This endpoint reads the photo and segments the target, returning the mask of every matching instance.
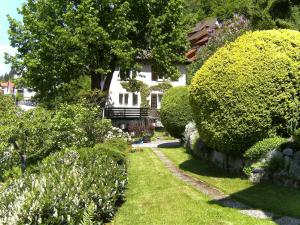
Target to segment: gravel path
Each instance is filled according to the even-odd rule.
[[[253,217],[263,219],[271,219],[279,225],[300,225],[300,220],[295,218],[289,217],[276,215],[270,212],[265,211],[257,209],[253,209],[246,205],[233,199],[232,198],[216,188],[206,183],[187,174],[182,171],[158,149],[158,147],[167,146],[178,146],[179,142],[168,142],[159,142],[148,144],[133,146],[134,147],[138,147],[142,148],[144,147],[148,147],[152,148],[154,152],[161,160],[173,175],[178,178],[191,185],[197,189],[210,197],[215,204],[220,204],[224,206],[237,209],[241,213]]]

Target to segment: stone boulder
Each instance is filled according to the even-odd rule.
[[[279,152],[281,151],[275,150],[273,150],[269,152],[268,153],[266,157],[266,161],[268,162],[274,159],[282,159],[283,161],[283,153]]]
[[[268,181],[269,179],[269,175],[267,171],[265,169],[261,168],[255,168],[252,172],[249,178],[250,181],[254,183],[259,183],[264,181]]]
[[[290,169],[289,168],[289,173],[290,175],[298,180],[300,180],[300,151],[296,152],[291,162]]]
[[[287,156],[292,157],[294,153],[293,149],[289,148],[285,148],[282,153],[283,153],[284,156]]]

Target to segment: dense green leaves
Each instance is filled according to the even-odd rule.
[[[101,224],[112,218],[116,211],[117,204],[124,198],[124,193],[127,183],[127,169],[125,157],[121,153],[125,151],[125,148],[120,149],[119,157],[123,159],[117,161],[114,157],[119,150],[112,147],[108,148],[104,145],[91,148],[85,148],[77,150],[68,150],[57,153],[45,159],[39,166],[35,168],[36,173],[26,173],[22,178],[14,180],[4,191],[0,193],[0,224],[79,224],[85,212],[91,204],[95,206],[92,214],[91,212],[91,220]]]
[[[202,0],[185,0],[186,4],[186,9],[188,13],[190,13],[189,17],[195,23],[207,17],[217,17],[223,20],[232,18],[235,13],[241,14],[249,18],[252,25],[253,29],[258,29],[283,28],[287,28],[300,29],[300,13],[299,15],[300,6],[299,1],[285,0],[224,0],[226,1],[212,0],[208,1]]]
[[[287,142],[287,139],[278,137],[274,137],[272,138],[268,138],[263,140],[256,143],[252,146],[245,152],[244,157],[248,160],[252,161],[256,161],[266,156],[267,153],[273,150],[280,150],[280,146],[284,143]]]
[[[107,1],[89,0],[70,1],[64,0],[51,0],[47,1],[41,0],[29,0],[20,11],[24,20],[21,22],[9,17],[10,25],[10,35],[11,45],[19,50],[15,57],[7,57],[21,75],[25,85],[31,87],[37,94],[37,98],[42,102],[51,106],[56,98],[67,94],[70,89],[65,87],[72,82],[77,82],[80,77],[86,75],[91,78],[91,85],[93,89],[109,90],[112,75],[116,68],[120,68],[122,78],[128,77],[130,70],[139,70],[140,66],[136,58],[150,60],[154,68],[166,77],[175,77],[179,75],[177,68],[173,63],[183,60],[186,42],[184,25],[182,21],[183,13],[182,0],[160,1],[148,0],[144,1],[106,0]]]
[[[37,108],[28,112],[18,111],[16,106],[7,103],[6,113],[0,113],[1,118],[0,135],[0,156],[1,160],[0,173],[1,178],[4,172],[15,166],[21,167],[23,171],[30,165],[40,161],[51,153],[59,151],[69,147],[81,147],[94,146],[96,143],[103,142],[111,129],[111,121],[102,119],[101,110],[94,107],[86,107],[80,104],[72,105],[61,105],[56,111],[52,111],[41,108]],[[5,101],[9,99],[2,97]]]
[[[188,101],[189,97],[188,91],[187,87],[174,87],[167,91],[164,95],[162,100],[160,114],[161,118],[161,122],[162,122],[166,130],[174,137],[178,138],[182,138],[185,130],[185,126],[192,120],[192,113],[191,108]]]
[[[241,154],[250,146],[256,142],[272,134],[287,135],[287,126],[295,119],[299,120],[299,108],[300,80],[299,75],[300,59],[300,32],[288,30],[273,30],[269,31],[259,31],[245,34],[234,42],[218,50],[204,65],[197,73],[193,79],[190,89],[191,104],[200,137],[212,148],[221,151],[237,154]]]

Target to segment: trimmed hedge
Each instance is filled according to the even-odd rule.
[[[195,121],[201,137],[210,148],[228,153],[241,155],[249,147],[258,141],[275,134],[286,135],[288,122],[299,117],[300,75],[299,71],[300,65],[300,32],[289,30],[271,30],[250,32],[242,36],[235,41],[218,50],[204,65],[196,74],[190,87],[190,99]]]
[[[288,141],[287,140],[287,139],[279,137],[276,137],[272,138],[268,138],[258,142],[247,150],[244,155],[245,158],[249,160],[254,161],[258,160],[262,157],[263,157],[269,152],[273,150],[279,150],[282,144],[283,144]]]
[[[182,138],[185,130],[185,126],[192,120],[192,113],[191,108],[189,104],[189,95],[187,87],[175,87],[168,90],[164,95],[162,100],[160,113],[161,121],[165,128],[170,134],[172,136],[178,138]]]
[[[91,205],[95,206],[95,210],[91,216],[93,221],[101,224],[111,219],[114,215],[118,206],[124,198],[124,194],[127,184],[127,168],[126,161],[124,156],[126,149],[120,149],[121,144],[115,149],[108,145],[103,144],[92,148],[84,148],[77,150],[68,150],[57,153],[43,160],[41,164],[35,169],[36,173],[25,173],[23,177],[14,181],[0,193],[0,224],[79,224],[82,219],[84,214]],[[127,146],[124,142],[122,145]]]

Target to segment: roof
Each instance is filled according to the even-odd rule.
[[[210,36],[216,35],[215,34],[215,30],[218,26],[219,25],[218,20],[217,18],[207,18],[196,24],[192,31],[188,34],[188,38],[187,38],[190,43],[191,47],[187,53],[186,52],[186,57],[187,57],[189,61],[193,61],[197,59],[197,54],[196,54],[199,49],[200,48],[208,42]]]
[[[0,82],[0,87],[6,87],[13,88],[15,86],[14,83],[13,83],[9,81],[7,82]]]

